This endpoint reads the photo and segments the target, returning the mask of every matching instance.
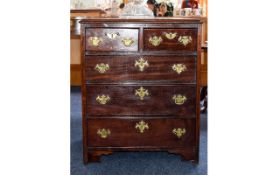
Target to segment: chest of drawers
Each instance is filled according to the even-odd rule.
[[[201,24],[199,18],[166,18],[142,19],[96,18],[81,20],[82,87],[83,131],[83,144],[84,162],[99,161],[101,155],[111,154],[116,151],[167,151],[171,153],[180,154],[184,160],[190,160],[197,163],[199,152],[199,128],[200,124],[199,113],[199,102],[200,52]]]

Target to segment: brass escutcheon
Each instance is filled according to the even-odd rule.
[[[135,61],[135,67],[139,67],[139,71],[142,71],[140,72],[144,71],[145,66],[146,67],[149,67],[149,65],[148,61],[143,59],[144,58],[140,58],[140,59]]]
[[[111,133],[112,132],[108,129],[103,129],[105,128],[101,129],[98,129],[97,133],[100,137],[104,139],[108,137]]]
[[[149,42],[154,46],[159,46],[162,41],[162,39],[159,35],[159,38],[158,36],[154,36],[149,38]]]
[[[103,95],[99,96],[99,94],[96,99],[96,101],[100,104],[104,105],[108,103],[107,102],[111,101],[110,100],[110,97],[107,95]]]
[[[191,36],[180,36],[178,40],[179,42],[185,46],[192,41],[192,40]]]
[[[179,74],[183,73],[182,72],[187,70],[186,66],[183,64],[174,64],[172,67],[173,70]]]
[[[97,64],[95,67],[95,68],[98,72],[102,74],[106,72],[108,69],[109,71],[109,67],[110,68],[108,64],[100,63],[101,64]]]
[[[184,102],[188,99],[186,97],[180,94],[176,95],[174,95],[172,99],[174,100],[175,104],[180,105],[184,104]]]
[[[142,119],[140,122],[136,123],[135,128],[135,129],[139,129],[140,133],[144,133],[145,128],[146,129],[149,129],[149,127],[147,123],[145,123]]]
[[[124,46],[129,47],[134,43],[134,40],[131,38],[124,38],[123,37],[122,42],[124,45]]]
[[[110,39],[112,40],[116,39],[117,36],[119,36],[121,35],[117,32],[107,33],[106,31],[105,36],[106,36]]]
[[[138,88],[140,89],[135,90],[135,95],[138,95],[140,98],[140,100],[144,100],[145,95],[146,96],[149,96],[149,94],[148,90],[147,90],[142,87]]]
[[[90,45],[97,46],[99,46],[102,41],[102,38],[96,37],[89,37],[89,41]]]
[[[185,128],[181,129],[183,128],[174,128],[172,132],[173,133],[179,138],[181,138],[186,132]]]
[[[177,35],[177,33],[173,33],[172,32],[168,33],[165,33],[165,37],[170,40],[173,40]]]

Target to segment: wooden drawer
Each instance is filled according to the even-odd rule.
[[[148,116],[152,115],[156,116],[163,115],[168,115],[190,117],[195,117],[196,97],[196,85],[177,85],[179,86],[171,85],[127,85],[123,86],[117,85],[88,85],[86,89],[87,92],[86,97],[86,111],[88,115],[100,116],[109,115],[139,115]]]
[[[194,119],[131,119],[88,119],[87,126],[88,127],[87,132],[88,146],[91,147],[122,147],[139,146],[137,147],[145,146],[168,147],[178,147],[191,146],[195,145],[195,134],[196,120]]]
[[[113,57],[99,56],[87,56],[85,60],[85,79],[90,82],[97,83],[108,83],[119,82],[140,81],[160,82],[183,83],[196,83],[196,56],[183,56],[185,57],[173,56],[172,58],[167,56],[156,57],[144,56],[117,56]]]
[[[85,33],[86,43],[85,49],[88,51],[99,51],[103,52],[108,51],[138,51],[138,33],[139,33],[138,29],[124,29],[104,28],[88,28]]]
[[[158,50],[165,51],[196,51],[197,49],[197,29],[144,29],[144,50],[151,51],[160,51]]]

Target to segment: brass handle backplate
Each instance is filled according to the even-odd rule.
[[[97,64],[95,67],[95,68],[98,72],[102,74],[106,72],[108,69],[109,71],[109,67],[110,68],[108,64],[100,63],[101,64]]]
[[[145,123],[142,119],[140,122],[136,123],[135,128],[135,129],[139,129],[140,133],[144,133],[145,128],[146,129],[149,129],[149,127],[147,123]]]
[[[140,59],[135,61],[135,67],[139,67],[139,71],[142,71],[140,72],[144,71],[145,67],[149,67],[149,65],[148,61],[143,59],[144,58],[140,58]]]
[[[181,129],[183,128],[174,128],[172,132],[173,133],[179,138],[181,138],[186,132],[185,128]]]
[[[89,40],[88,40],[90,44],[90,45],[95,46],[99,46],[102,41],[102,38],[96,37],[89,37]]]
[[[117,36],[119,36],[121,35],[117,32],[107,33],[106,31],[105,36],[106,36],[110,39],[112,40],[116,39]]]
[[[192,42],[192,37],[190,36],[180,36],[178,40],[179,42],[185,46],[191,42]]]
[[[163,40],[162,39],[159,35],[159,38],[158,36],[154,36],[149,38],[149,42],[154,46],[159,46]]]
[[[110,101],[110,97],[107,95],[100,95],[99,97],[99,94],[96,98],[96,101],[100,104],[104,105],[108,103]]]
[[[177,35],[177,33],[173,33],[172,32],[168,33],[165,33],[165,37],[170,40],[173,40]]]
[[[134,42],[135,41],[131,38],[123,38],[122,41],[123,45],[127,47],[130,47]]]
[[[180,94],[176,95],[174,95],[172,99],[174,100],[175,104],[180,105],[184,104],[187,99],[186,96],[184,96]]]
[[[180,74],[188,69],[186,67],[184,64],[174,64],[172,67],[173,70],[179,74]]]
[[[145,96],[149,96],[149,94],[148,90],[147,90],[142,87],[138,88],[140,89],[135,90],[135,95],[139,96],[140,98],[140,100],[144,100],[144,99]]]
[[[105,128],[101,129],[98,129],[97,133],[100,137],[104,139],[108,137],[111,133],[112,132],[108,129],[103,129]]]

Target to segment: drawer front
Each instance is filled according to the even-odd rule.
[[[164,56],[160,57],[140,56],[117,56],[113,57],[99,56],[88,56],[85,60],[86,63],[85,68],[85,80],[95,83],[127,82],[134,81],[150,81],[154,82],[156,81],[160,82],[183,83],[196,83],[196,56],[188,56],[182,57],[176,56],[170,57]]]
[[[118,147],[141,146],[171,147],[178,147],[191,146],[195,145],[195,119],[142,119],[144,120],[138,119],[89,119],[87,123],[87,132],[88,146],[93,147],[100,147],[104,146],[108,147]]]
[[[149,116],[152,115],[156,116],[163,115],[168,115],[190,117],[195,117],[196,97],[196,89],[195,85],[182,85],[178,86],[172,85],[164,85],[160,86],[154,85],[128,85],[124,86],[114,85],[91,85],[87,87],[87,94],[86,98],[87,102],[87,114],[96,116],[113,115],[117,116],[120,115],[145,115]]]
[[[86,47],[85,47],[87,51],[98,51],[102,52],[107,51],[138,51],[138,36],[139,30],[137,29],[123,29],[103,28],[90,28],[86,30],[85,38],[86,42]]]
[[[196,51],[197,49],[197,29],[145,29],[144,32],[144,50],[151,51],[156,51],[160,50],[169,51]]]

